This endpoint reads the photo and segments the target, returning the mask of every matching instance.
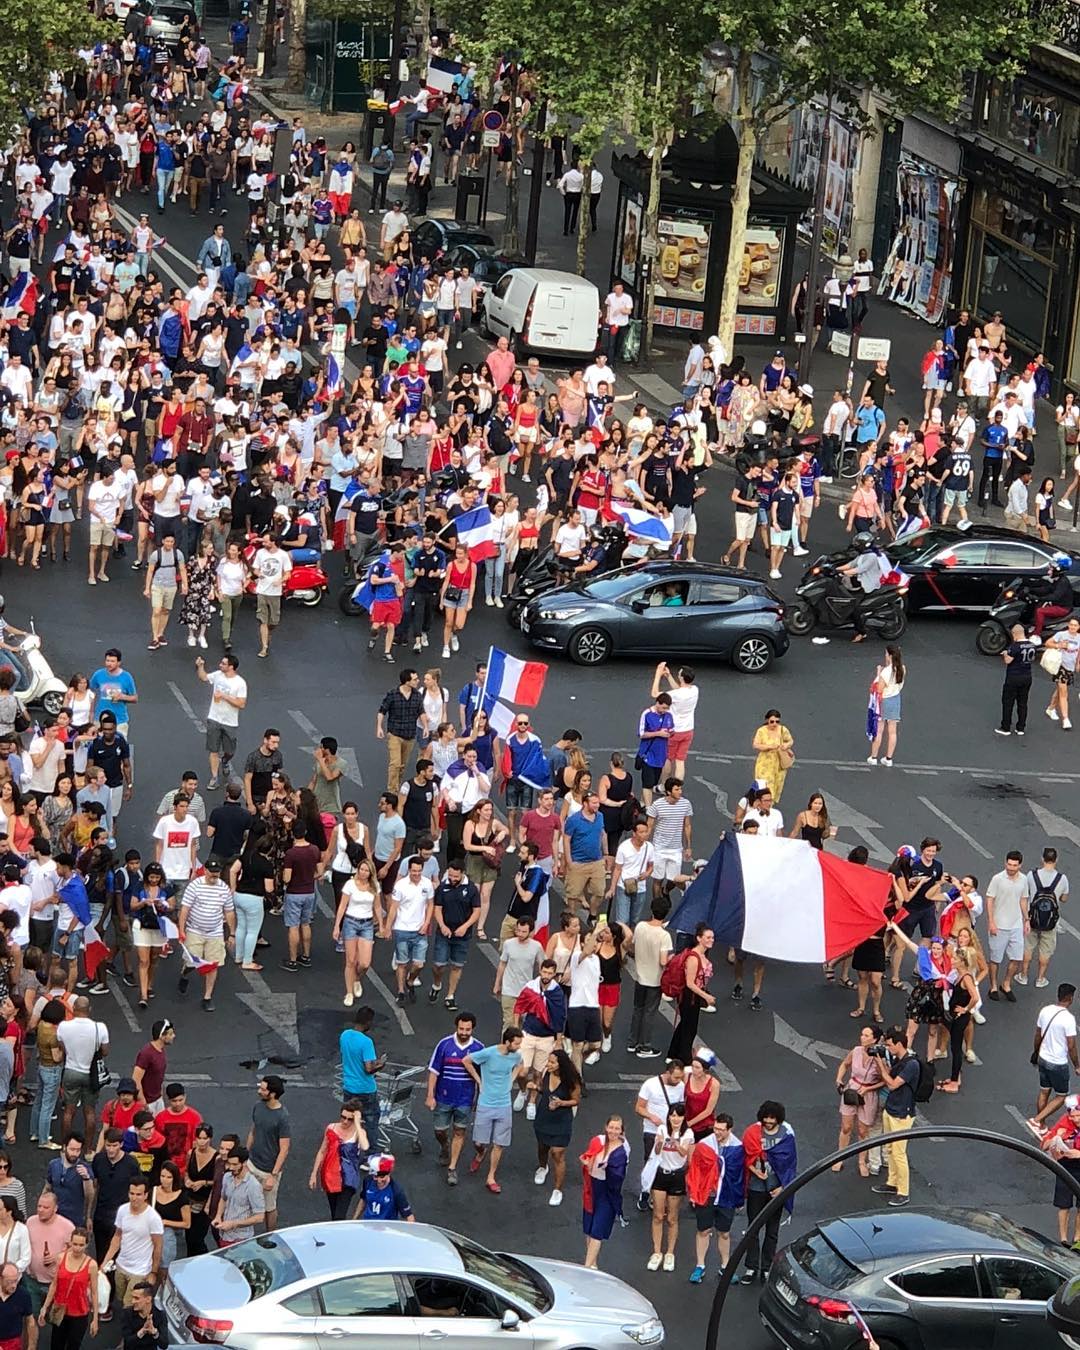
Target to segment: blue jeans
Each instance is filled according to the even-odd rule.
[[[31,1117],[31,1133],[40,1141],[44,1142],[50,1138],[52,1117],[58,1100],[63,1070],[63,1065],[39,1065],[38,1069],[39,1089],[39,1096]]]
[[[234,903],[236,914],[236,936],[235,957],[242,963],[249,964],[253,962],[257,942],[265,912],[263,898],[238,891],[234,895]]]
[[[612,902],[612,917],[615,921],[632,927],[645,916],[645,912],[651,901],[651,892],[650,883],[646,878],[638,881],[638,892],[632,896],[627,895],[621,884],[617,885]]]
[[[159,168],[156,172],[157,186],[157,202],[159,209],[164,207],[166,198],[171,192],[175,176],[175,169],[164,170]]]
[[[506,564],[506,545],[499,545],[499,551],[494,557],[486,560],[485,565],[485,586],[487,597],[492,600],[502,595]]]

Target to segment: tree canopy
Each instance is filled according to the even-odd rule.
[[[85,0],[0,0],[0,28],[4,35],[0,45],[0,121],[9,126],[21,119],[24,108],[36,105],[40,101],[51,70],[67,71],[75,66],[78,51],[117,31],[116,27],[95,19],[87,10]]]

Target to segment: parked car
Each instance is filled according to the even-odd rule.
[[[664,1339],[664,1327],[648,1299],[613,1276],[572,1263],[495,1253],[464,1237],[432,1225],[360,1221],[315,1223],[282,1229],[205,1254],[173,1262],[159,1297],[171,1344],[216,1343],[244,1350],[415,1350],[418,1344],[439,1342],[465,1350],[512,1344],[556,1350],[625,1350],[632,1345],[660,1347]]]
[[[462,222],[428,218],[418,222],[412,227],[411,232],[416,257],[426,254],[432,261],[439,255],[459,245],[474,245],[495,250],[495,241],[489,233],[481,228]]]
[[[482,326],[486,333],[495,337],[508,336],[512,350],[519,354],[529,351],[590,355],[596,351],[600,316],[600,294],[593,283],[575,274],[548,269],[521,267],[509,270],[486,295],[482,311]]]
[[[1059,1332],[1047,1323],[1047,1305],[1067,1281],[1080,1275],[1080,1255],[999,1214],[978,1210],[938,1207],[857,1214],[824,1221],[777,1254],[759,1301],[759,1316],[766,1329],[788,1350],[851,1350],[860,1336],[850,1314],[854,1306],[883,1350],[930,1350],[931,1346],[960,1350],[1060,1350]]]
[[[171,47],[178,45],[183,24],[187,18],[197,26],[198,18],[195,5],[187,0],[136,0],[129,8],[125,22],[125,31],[146,35],[150,40],[162,39]]]
[[[784,605],[762,580],[732,568],[712,564],[654,561],[553,590],[530,601],[521,618],[520,629],[532,644],[553,653],[566,654],[579,665],[597,666],[614,655],[691,656],[729,660],[741,673],[761,674],[789,648],[789,638],[783,622]]]
[[[1045,575],[1054,555],[1063,552],[1060,546],[1001,527],[978,524],[965,531],[952,526],[935,526],[899,543],[882,542],[881,546],[892,563],[910,577],[908,612],[982,613],[993,607],[1005,581]],[[847,562],[854,554],[850,548],[832,556]],[[1070,554],[1080,568],[1080,555]]]

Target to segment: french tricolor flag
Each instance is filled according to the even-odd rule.
[[[488,669],[484,693],[485,699],[502,699],[509,703],[532,707],[537,706],[541,698],[548,669],[545,663],[521,660],[500,649],[492,647],[489,651]]]
[[[475,563],[497,556],[498,550],[491,538],[492,530],[492,521],[491,512],[485,505],[462,513],[450,523],[456,529],[458,542],[467,549],[470,559]]]
[[[327,359],[326,376],[326,394],[329,399],[334,400],[341,396],[343,389],[343,381],[341,369],[332,353]]]
[[[662,546],[670,545],[673,537],[671,525],[659,517],[638,508],[627,507],[613,503],[611,509],[616,516],[621,519],[628,534],[635,537],[648,540]]]
[[[31,272],[23,272],[13,281],[4,298],[2,312],[4,319],[15,320],[20,313],[35,314],[39,295],[39,287],[37,279]]]
[[[87,979],[95,980],[102,965],[108,961],[110,954],[110,948],[100,936],[94,924],[90,923],[86,925],[83,931],[84,935],[84,961]]]
[[[673,930],[693,934],[697,923],[706,922],[713,930],[718,948],[733,946],[765,958],[801,963],[819,963],[840,958],[882,928],[892,880],[888,873],[850,862],[815,848],[807,841],[726,832],[703,872],[690,884],[668,924]]]

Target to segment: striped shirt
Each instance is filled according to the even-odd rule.
[[[221,937],[225,914],[234,911],[233,893],[224,882],[204,878],[190,882],[183,895],[182,907],[188,911],[185,929],[204,936]]]
[[[693,815],[693,808],[691,803],[683,797],[673,801],[665,797],[652,802],[647,811],[648,817],[655,821],[651,841],[658,852],[681,853],[683,845],[683,825],[685,820]]]

